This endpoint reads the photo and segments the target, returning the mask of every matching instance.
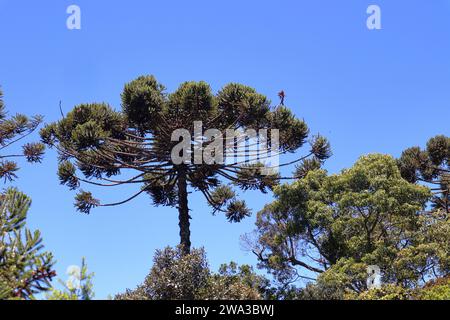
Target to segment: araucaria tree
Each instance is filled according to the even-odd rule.
[[[49,289],[51,279],[56,275],[52,268],[54,263],[51,253],[41,251],[43,247],[39,230],[32,232],[25,228],[27,214],[31,201],[28,197],[15,189],[10,188],[0,193],[0,299],[30,299],[35,294]],[[14,144],[19,142],[34,131],[43,120],[39,115],[29,118],[21,113],[8,118],[2,98],[3,94],[0,89],[0,149],[2,153],[0,157],[0,178],[9,183],[17,177],[18,166],[14,159],[23,158],[30,162],[41,162],[45,147],[40,143],[28,143],[23,145],[20,152],[5,152],[5,150],[14,150]]]
[[[230,222],[238,222],[251,213],[244,202],[238,199],[230,185],[236,186],[244,190],[255,189],[266,192],[283,178],[277,174],[265,172],[263,156],[252,162],[242,158],[247,149],[235,140],[231,147],[224,138],[227,130],[242,131],[252,129],[256,131],[279,129],[279,143],[270,152],[271,157],[296,151],[307,142],[309,130],[305,122],[296,118],[289,109],[282,105],[272,108],[268,99],[252,88],[239,84],[229,84],[214,95],[206,82],[184,82],[173,94],[167,94],[164,87],[152,76],[142,76],[126,85],[122,94],[122,110],[118,112],[105,103],[84,104],[77,106],[60,121],[46,126],[41,133],[43,142],[58,150],[60,163],[58,172],[61,182],[73,189],[78,189],[82,183],[104,186],[114,186],[128,184],[141,186],[139,191],[126,200],[110,204],[103,204],[89,192],[80,191],[76,197],[76,206],[81,212],[88,213],[93,207],[119,205],[131,200],[143,193],[150,195],[155,205],[178,207],[181,244],[186,255],[190,249],[190,217],[188,203],[188,188],[202,192],[214,212],[224,212]],[[312,149],[297,162],[313,157],[317,163],[330,156],[328,141],[319,135],[309,140]],[[197,150],[214,158],[217,154],[217,144],[223,145],[224,150],[233,150],[236,160],[227,162],[199,160]],[[176,149],[186,139],[191,141],[187,148]],[[198,134],[195,129],[200,121],[205,135]],[[188,137],[174,134],[178,129],[188,131]],[[182,158],[181,162],[173,160],[173,150]],[[208,137],[208,129],[215,129],[214,134]],[[120,179],[116,176],[126,172],[126,178]]]
[[[413,183],[423,183],[431,186],[434,195],[432,201],[435,208],[444,210],[448,214],[450,214],[450,137],[439,135],[429,139],[425,151],[418,147],[407,148],[402,154],[398,162],[399,167],[402,175],[405,179]]]
[[[0,195],[0,299],[28,299],[33,298],[34,294],[50,289],[50,282],[56,274],[52,268],[54,263],[53,258],[51,253],[43,251],[42,239],[39,231],[32,232],[25,228],[27,214],[31,201],[27,196],[19,192],[15,189],[8,189],[6,192]]]
[[[42,121],[42,116],[34,116],[30,118],[22,114],[17,114],[8,118],[3,101],[3,94],[0,88],[0,148],[1,152],[0,157],[0,179],[4,179],[4,181],[11,181],[17,178],[18,164],[12,159],[20,158],[24,158],[29,162],[41,162],[45,147],[42,143],[28,143],[23,145],[20,152],[7,153],[8,147],[11,148],[14,143],[18,142],[36,130],[36,129]]]

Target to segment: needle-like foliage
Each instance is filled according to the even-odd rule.
[[[32,163],[41,162],[45,149],[44,143],[27,143],[22,146],[22,150],[19,152],[8,153],[8,148],[11,148],[15,143],[20,141],[35,131],[42,122],[42,117],[38,115],[30,118],[22,114],[16,114],[9,117],[3,101],[3,93],[0,87],[0,179],[2,179],[6,182],[11,181],[17,178],[17,172],[19,169],[17,162],[12,159],[25,158],[27,161]]]
[[[424,183],[431,186],[434,196],[432,200],[434,208],[443,210],[450,215],[450,137],[439,135],[430,139],[427,144],[426,149],[423,150],[418,147],[413,147],[405,150],[398,161],[402,176],[407,180],[413,183]]]
[[[19,192],[15,189],[8,189],[4,194],[0,195],[0,299],[32,299],[36,293],[49,290],[51,279],[56,275],[52,268],[54,263],[52,254],[43,251],[42,239],[39,231],[32,232],[25,228],[27,214],[31,201],[27,196]]]
[[[188,204],[188,187],[202,193],[214,212],[223,212],[229,221],[236,222],[251,214],[244,201],[238,199],[231,187],[236,186],[243,190],[258,190],[266,192],[274,187],[283,178],[275,173],[266,174],[264,169],[275,169],[262,164],[268,156],[263,156],[252,162],[245,158],[246,150],[241,144],[235,143],[230,147],[224,138],[227,131],[240,132],[251,129],[260,130],[279,129],[279,145],[269,153],[271,157],[295,152],[308,141],[309,130],[305,122],[296,118],[288,108],[282,105],[274,108],[266,97],[250,87],[234,83],[225,86],[217,94],[213,94],[209,85],[204,82],[184,82],[175,92],[168,94],[163,86],[152,76],[143,76],[125,85],[122,95],[122,111],[116,111],[106,103],[79,104],[61,120],[46,126],[41,132],[43,142],[59,151],[59,175],[61,183],[72,189],[78,189],[82,183],[100,186],[111,187],[126,184],[137,186],[137,192],[124,200],[106,205],[87,191],[80,191],[76,197],[75,205],[80,212],[88,213],[95,207],[123,204],[146,192],[156,205],[178,207],[181,243],[187,255],[190,248],[190,216]],[[321,162],[330,156],[329,143],[323,138],[318,136],[309,140],[311,147],[305,156],[280,166],[292,164],[308,158]],[[218,155],[210,147],[215,143],[221,144],[225,152],[231,149],[236,156],[234,161],[196,161],[195,146],[203,152],[209,151],[212,156]],[[172,141],[172,134],[179,129],[186,129],[191,142],[188,150],[182,150],[184,162],[178,163],[173,161],[173,150],[181,141]],[[206,140],[196,134],[195,123],[202,122],[203,132],[214,128],[221,136]],[[123,179],[116,178],[123,173]]]

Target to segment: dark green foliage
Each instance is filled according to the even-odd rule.
[[[92,208],[96,207],[100,204],[98,200],[93,198],[92,194],[90,192],[86,192],[81,190],[76,196],[75,201],[75,207],[81,212],[88,214]]]
[[[305,178],[310,171],[318,170],[320,169],[322,165],[320,161],[316,158],[312,158],[314,159],[306,159],[302,161],[300,165],[296,166],[295,177],[297,179],[301,179]]]
[[[258,190],[266,194],[268,190],[272,190],[275,186],[279,184],[279,174],[264,174],[263,170],[267,168],[261,163],[257,162],[257,163],[246,164],[242,165],[240,170],[237,174],[237,179],[234,184],[238,186],[243,190]]]
[[[141,76],[125,86],[122,96],[122,105],[124,113],[127,117],[130,124],[138,128],[142,128],[143,131],[156,126],[159,119],[157,116],[162,110],[166,98],[164,93],[165,89],[153,76]]]
[[[237,200],[237,201],[232,202],[231,201],[227,207],[226,218],[231,222],[239,222],[246,217],[250,216],[250,211],[247,207],[245,201],[241,200]]]
[[[16,173],[19,169],[16,162],[7,160],[3,160],[1,161],[0,162],[0,177],[4,178],[4,182],[6,183],[7,181],[11,182],[13,180],[17,178],[17,177]]]
[[[166,249],[157,251],[154,258],[154,264],[143,285],[133,292],[128,291],[126,296],[136,299],[167,300],[190,299],[194,299],[199,290],[207,285],[209,275],[209,271],[205,253],[203,249],[193,249],[189,255],[185,256],[180,248],[175,249],[167,248]]]
[[[144,176],[145,181],[144,184],[144,188],[152,200],[154,205],[173,206],[177,205],[178,197],[178,191],[176,186],[171,185],[170,177],[163,176],[159,173],[155,172],[156,173],[149,173]],[[148,183],[148,181],[152,181],[154,183]]]
[[[194,121],[203,121],[203,133],[210,129],[217,129],[225,137],[227,130],[244,131],[248,129],[265,130],[279,129],[280,147],[272,152],[281,154],[295,151],[307,141],[309,130],[305,122],[296,118],[284,105],[272,110],[269,100],[254,89],[240,84],[228,84],[214,96],[208,83],[202,82],[185,82],[174,92],[169,95],[153,76],[143,76],[125,85],[122,95],[122,109],[119,113],[106,104],[84,104],[77,106],[60,121],[47,125],[41,132],[42,141],[58,150],[60,163],[58,172],[61,183],[75,190],[83,183],[104,186],[115,186],[123,184],[135,184],[138,191],[126,200],[110,204],[103,204],[88,192],[80,192],[76,197],[76,207],[80,211],[88,214],[93,207],[118,205],[133,199],[143,193],[149,194],[155,205],[178,207],[182,243],[188,254],[190,245],[188,188],[202,192],[215,213],[223,212],[229,221],[238,222],[251,213],[244,203],[234,194],[225,198],[214,195],[220,188],[236,186],[243,190],[258,190],[265,192],[272,189],[280,181],[277,174],[263,174],[262,170],[267,169],[261,164],[249,164],[248,160],[229,164],[196,162],[193,154],[187,156],[192,162],[177,164],[172,161],[171,152],[179,141],[171,141],[172,133],[177,129],[188,129],[191,140],[195,142]],[[316,137],[312,140],[310,152],[302,159],[313,158],[321,162],[330,156],[329,144],[323,137]],[[224,138],[217,138],[219,143],[228,148]],[[203,146],[206,150],[213,141],[205,141]],[[115,177],[126,172],[126,179]]]
[[[274,291],[269,280],[263,276],[256,274],[251,266],[247,265],[238,266],[234,261],[228,264],[222,264],[217,274],[212,274],[210,278],[208,287],[203,290],[204,298],[214,300],[220,299],[235,300],[249,300],[272,299],[272,295]]]
[[[7,153],[7,149],[27,136],[36,130],[37,127],[42,123],[42,116],[34,116],[30,118],[21,114],[17,114],[11,117],[8,117],[3,100],[3,93],[0,87],[0,150]],[[40,143],[28,143],[22,146],[22,153],[2,154],[0,156],[0,179],[4,179],[5,182],[9,181],[10,182],[17,178],[17,172],[19,168],[15,161],[9,160],[12,158],[25,158],[27,161],[32,163],[41,162],[46,147]]]
[[[422,290],[419,288],[415,290],[405,288],[399,285],[391,284],[387,284],[389,285],[384,285],[380,288],[376,289],[376,288],[369,290],[363,292],[359,294],[344,294],[344,299],[351,300],[394,300],[398,301],[409,300],[422,300],[418,297],[417,293]]]
[[[207,263],[205,251],[201,249],[192,249],[191,253],[186,255],[181,247],[169,248],[157,251],[154,258],[154,264],[144,282],[134,290],[128,290],[123,294],[116,295],[115,299],[120,300],[184,300],[188,299],[201,300],[216,300],[231,299],[235,300],[248,299],[260,299],[264,297],[268,289],[269,283],[267,279],[254,273],[251,267],[247,266],[238,267],[235,263],[222,266],[217,274],[211,272]]]
[[[236,194],[230,187],[226,186],[219,186],[219,187],[215,189],[213,193],[212,192],[210,201],[214,203],[213,209],[214,208],[220,208],[225,206],[229,203],[232,203],[235,198],[236,198]]]
[[[45,147],[43,144],[39,143],[28,143],[23,146],[23,154],[29,163],[30,162],[41,162],[43,155],[44,155]]]
[[[49,289],[51,280],[56,274],[52,269],[54,262],[51,254],[43,251],[42,239],[39,231],[32,232],[25,228],[27,214],[31,201],[28,197],[14,189],[8,189],[5,193],[0,196],[0,299],[32,299],[35,294]]]
[[[425,286],[412,289],[408,289],[398,285],[392,284],[384,285],[379,289],[373,289],[365,291],[358,295],[349,295],[345,296],[346,299],[369,300],[450,300],[450,277],[444,277],[429,281]]]
[[[408,149],[403,152],[398,162],[399,167],[402,175],[405,179],[413,183],[419,182],[431,185],[434,195],[432,201],[435,208],[444,210],[450,214],[450,137],[439,135],[432,138],[428,141],[425,151],[416,146]]]
[[[450,225],[444,213],[424,211],[431,194],[426,187],[413,184],[403,179],[394,159],[384,155],[370,155],[363,157],[351,168],[337,175],[328,175],[324,170],[301,170],[303,178],[290,185],[283,185],[275,188],[276,200],[258,213],[256,237],[250,247],[259,258],[260,266],[270,271],[282,283],[289,283],[308,274],[318,279],[302,292],[303,298],[342,298],[347,292],[360,292],[366,289],[367,265],[378,265],[382,270],[384,283],[395,283],[407,288],[414,288],[423,284],[424,280],[449,274]]]
[[[323,161],[327,159],[332,156],[330,145],[327,139],[322,136],[318,135],[314,137],[313,136],[313,140],[311,144],[311,153],[315,155],[314,159],[321,161]]]
[[[74,165],[70,162],[68,161],[64,161],[59,164],[58,170],[58,174],[61,184],[65,184],[66,185],[71,189],[76,189],[78,188],[80,184],[78,179],[76,178],[75,173],[76,169]]]
[[[292,151],[296,150],[302,146],[305,142],[307,138],[309,133],[309,129],[304,121],[295,118],[295,117],[289,109],[283,106],[279,106],[269,117],[269,120],[272,127],[280,129],[280,146],[283,151]],[[319,155],[312,153],[317,156]]]
[[[420,300],[450,300],[450,277],[449,276],[437,279],[436,279],[426,284],[423,288],[419,290],[415,293],[414,298]]]

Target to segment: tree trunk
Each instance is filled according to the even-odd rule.
[[[191,244],[190,237],[190,218],[188,204],[187,181],[187,175],[184,167],[178,170],[178,203],[179,217],[180,239],[180,244],[182,248],[183,255],[186,255],[190,253]]]

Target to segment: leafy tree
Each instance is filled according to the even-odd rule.
[[[30,118],[22,114],[17,114],[8,118],[3,101],[3,93],[0,87],[0,152],[4,152],[15,143],[23,139],[27,136],[34,132],[42,121],[42,116],[34,116]],[[6,182],[11,181],[17,178],[18,166],[16,162],[10,159],[19,158],[24,158],[29,162],[40,162],[44,153],[45,147],[42,143],[28,143],[23,145],[20,153],[0,154],[0,179],[2,179]]]
[[[396,162],[391,156],[374,154],[361,157],[353,167],[331,177],[323,170],[312,170],[306,173],[303,178],[293,183],[280,186],[275,189],[276,200],[258,213],[254,242],[250,242],[251,248],[258,258],[260,267],[266,268],[275,275],[281,283],[294,282],[303,276],[316,284],[308,287],[304,295],[314,297],[342,298],[347,291],[360,292],[366,290],[367,268],[370,264],[381,267],[384,282],[400,285],[405,288],[414,288],[434,277],[449,274],[450,223],[442,212],[430,212],[423,210],[431,196],[428,188],[410,183],[402,178]]]
[[[46,295],[48,300],[92,300],[95,295],[93,291],[93,285],[92,281],[94,274],[88,272],[88,268],[84,257],[82,260],[81,267],[75,266],[70,266],[67,271],[68,276],[69,274],[69,279],[65,282],[59,279],[60,285],[65,289],[61,290],[52,287],[50,294]]]
[[[247,265],[238,266],[236,263],[232,262],[228,264],[223,264],[220,268],[218,273],[210,275],[208,286],[204,289],[202,294],[205,299],[224,300],[248,300],[273,299],[273,288],[272,288],[269,280],[262,276],[256,274],[251,266]]]
[[[186,255],[190,250],[190,218],[188,200],[188,187],[203,193],[214,212],[224,212],[230,222],[237,222],[251,214],[244,201],[239,200],[231,187],[231,183],[243,190],[253,189],[265,192],[277,184],[281,177],[267,169],[274,169],[262,163],[268,156],[262,156],[253,163],[242,159],[247,146],[240,136],[230,144],[223,138],[229,130],[239,133],[246,130],[265,130],[279,129],[279,146],[273,145],[271,156],[294,152],[306,143],[309,131],[305,122],[296,118],[289,109],[282,105],[272,110],[269,100],[252,88],[239,84],[229,84],[214,95],[206,82],[184,82],[173,94],[167,94],[164,87],[152,76],[143,76],[125,85],[122,95],[122,109],[119,113],[104,103],[84,104],[77,106],[61,120],[45,127],[41,132],[42,141],[58,150],[60,162],[58,172],[61,183],[73,189],[78,189],[81,183],[112,187],[125,184],[140,185],[139,191],[124,201],[104,205],[89,192],[81,190],[77,195],[75,205],[80,212],[89,213],[93,207],[120,205],[146,192],[156,206],[160,205],[177,207],[179,214],[180,242]],[[321,136],[310,139],[311,147],[309,153],[296,162],[312,158],[319,162],[330,156],[329,143]],[[196,150],[203,151],[212,157],[218,155],[218,145],[240,157],[231,163],[216,161],[198,161]],[[181,138],[177,136],[172,142],[173,133],[182,129],[187,129],[188,137],[182,136],[181,141],[189,137],[188,149],[177,150]],[[195,128],[198,121],[202,122],[205,136],[197,134]],[[208,129],[216,129],[221,134],[207,137]],[[183,157],[183,161],[173,161],[172,152]],[[271,138],[258,137],[261,142],[270,144]],[[122,173],[126,176],[122,179],[113,178]]]
[[[358,295],[352,294],[347,295],[345,299],[360,300],[450,300],[450,277],[443,277],[445,278],[440,278],[430,281],[423,286],[413,289],[408,289],[401,286],[392,284],[384,285],[378,289],[373,289],[365,291]]]
[[[444,210],[450,214],[450,137],[439,135],[432,138],[428,141],[425,151],[418,147],[413,147],[404,151],[398,161],[399,168],[403,177],[410,182],[414,183],[419,182],[427,184],[432,186],[432,190],[434,194],[432,201],[434,208]]]
[[[42,238],[39,231],[32,232],[25,228],[26,219],[28,210],[31,204],[31,200],[26,196],[15,189],[10,188],[0,196],[0,299],[33,299],[35,294],[40,292],[47,291],[50,287],[50,282],[56,274],[52,268],[54,263],[52,254],[47,252],[43,252]]]
[[[415,299],[422,300],[450,300],[450,277],[447,277],[436,279],[428,283],[415,294]]]
[[[25,224],[28,210],[32,201],[25,195],[11,188],[0,194],[0,299],[32,299],[36,293],[48,290],[50,281],[56,275],[52,268],[54,262],[51,254],[47,252],[42,252],[42,240],[39,231],[32,232],[25,228]],[[18,164],[11,159],[24,158],[29,162],[41,162],[45,148],[42,143],[28,143],[23,145],[20,152],[3,153],[35,131],[42,121],[42,116],[34,116],[30,118],[22,114],[17,114],[9,118],[3,101],[3,93],[0,88],[0,149],[3,154],[0,155],[0,178],[5,182],[10,182],[17,178]]]
[[[235,300],[246,299],[261,299],[267,291],[268,280],[254,273],[251,267],[247,266],[238,267],[234,262],[227,265],[222,265],[218,274],[210,272],[204,249],[194,249],[186,256],[180,246],[176,248],[167,248],[163,250],[158,250],[154,258],[154,264],[144,282],[134,290],[128,290],[123,294],[116,295],[115,299],[120,300],[184,300],[188,299],[203,300],[214,300],[231,299]]]
[[[347,294],[344,299],[351,300],[414,300],[414,290],[405,288],[399,285],[391,284],[387,284],[389,285],[384,285],[380,288],[376,288],[365,291],[359,294]]]

